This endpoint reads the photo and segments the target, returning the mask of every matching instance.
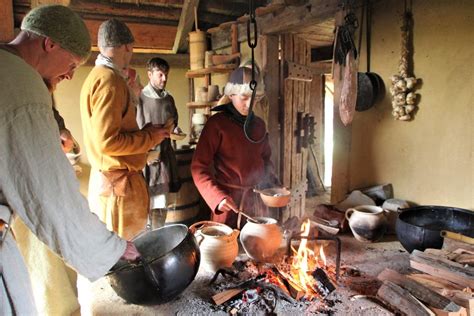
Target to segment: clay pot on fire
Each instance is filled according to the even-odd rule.
[[[387,222],[384,211],[381,207],[369,205],[363,205],[353,208],[349,208],[345,214],[349,224],[349,226],[354,236],[358,241],[365,242],[373,242],[379,240],[384,235],[387,226]]]
[[[220,268],[231,267],[238,253],[238,245],[237,238],[239,234],[239,230],[230,227],[221,223],[210,221],[201,221],[190,226],[190,231],[194,233],[201,252],[201,265],[206,271],[215,272]]]
[[[248,221],[242,229],[240,235],[240,241],[245,251],[250,258],[258,262],[268,262],[272,257],[280,246],[282,239],[282,232],[275,219],[267,217],[256,217],[257,223],[255,223]]]

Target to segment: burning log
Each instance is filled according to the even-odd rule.
[[[378,279],[382,281],[390,281],[399,286],[402,287],[418,299],[427,304],[430,309],[434,310],[437,315],[452,313],[452,315],[466,315],[466,310],[447,298],[441,295],[427,287],[391,269],[386,269],[378,275]]]
[[[410,256],[410,265],[411,267],[420,271],[446,279],[465,287],[474,288],[474,267],[465,267],[461,264],[430,254],[423,253],[415,249]]]
[[[320,268],[318,268],[314,271],[313,271],[312,275],[316,281],[316,287],[320,295],[324,298],[334,291],[336,289],[334,285],[330,280],[324,270]]]
[[[377,297],[381,298],[385,302],[393,308],[400,311],[406,315],[429,316],[434,316],[435,314],[424,305],[417,299],[413,296],[406,290],[395,284],[389,281],[384,281],[384,282],[377,292]]]
[[[305,291],[299,286],[291,280],[290,276],[286,273],[275,267],[274,266],[273,270],[279,277],[288,291],[289,293],[294,299],[299,300],[305,295]]]

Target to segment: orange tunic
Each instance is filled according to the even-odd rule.
[[[89,203],[92,210],[106,223],[107,227],[127,239],[131,238],[142,231],[145,227],[147,219],[149,200],[146,184],[141,173],[146,163],[147,152],[157,144],[149,132],[140,130],[137,124],[135,107],[131,99],[129,89],[125,80],[119,73],[112,69],[104,66],[95,66],[87,78],[82,88],[80,100],[81,112],[85,146],[88,158],[91,164],[91,175],[89,185]],[[125,179],[124,192],[118,194],[114,189],[112,193],[103,191],[105,180],[102,173],[117,170],[134,172]]]

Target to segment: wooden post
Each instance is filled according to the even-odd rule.
[[[2,42],[4,43],[13,40],[14,36],[14,29],[13,6],[13,0],[0,0],[0,43]]]

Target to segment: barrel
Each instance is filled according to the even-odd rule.
[[[200,195],[193,181],[191,173],[191,163],[194,152],[194,149],[179,149],[175,151],[178,168],[178,173],[181,183],[180,191],[173,193],[167,193],[167,211],[165,225],[181,223],[181,224],[190,225],[197,221],[200,210]]]
[[[204,66],[205,54],[207,47],[207,39],[206,37],[207,33],[203,31],[197,31],[193,32],[189,32],[189,43],[190,65],[190,70],[202,69]]]

